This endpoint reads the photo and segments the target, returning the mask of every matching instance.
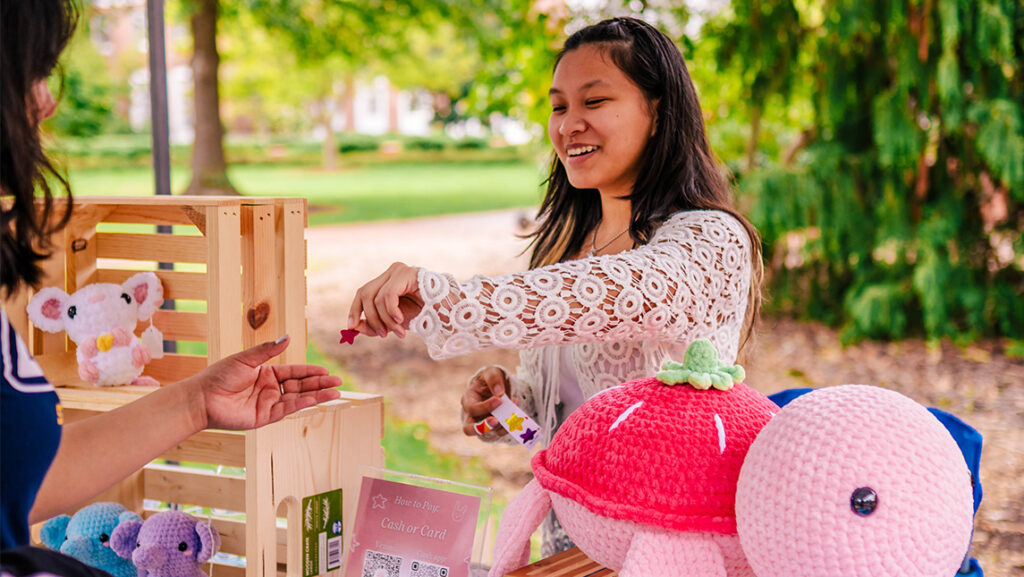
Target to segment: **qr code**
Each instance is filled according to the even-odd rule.
[[[420,561],[413,561],[411,565],[411,572],[409,577],[448,577],[449,573],[449,568]]]
[[[398,556],[370,550],[366,550],[362,570],[362,577],[399,577],[403,558]]]

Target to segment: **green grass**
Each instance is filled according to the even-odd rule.
[[[247,196],[305,196],[310,202],[310,225],[317,225],[418,217],[532,206],[536,206],[541,198],[542,167],[534,162],[509,160],[488,162],[401,162],[365,164],[329,172],[310,166],[244,165],[232,167],[228,174],[235,186]],[[83,168],[69,169],[73,193],[80,195],[150,195],[154,192],[153,171],[146,167],[111,168]],[[189,170],[175,167],[172,171],[172,190],[183,190],[188,184]]]

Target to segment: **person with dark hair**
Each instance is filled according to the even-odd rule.
[[[652,26],[636,18],[615,18],[584,28],[568,38],[554,65],[548,133],[554,149],[551,172],[533,236],[530,271],[495,277],[477,276],[462,284],[449,276],[397,263],[358,290],[349,314],[349,328],[383,337],[391,331],[403,338],[408,329],[425,339],[431,357],[442,358],[493,347],[521,349],[519,369],[514,376],[500,366],[485,367],[472,377],[462,400],[463,430],[470,436],[486,429],[485,441],[506,435],[492,413],[505,393],[542,425],[545,444],[571,411],[602,390],[656,372],[667,358],[680,360],[690,342],[703,337],[714,343],[723,362],[732,364],[751,333],[759,309],[762,266],[759,237],[754,227],[731,206],[729,182],[710,149],[696,92],[676,44]],[[542,553],[546,556],[572,545],[550,517]]]
[[[262,365],[287,349],[288,335],[222,359],[188,379],[162,387],[132,403],[95,417],[62,426],[59,398],[8,319],[6,311],[0,310],[0,550],[0,572],[18,575],[46,572],[58,575],[106,575],[59,554],[29,547],[29,524],[72,511],[193,434],[205,428],[248,429],[270,424],[297,410],[339,397],[340,379],[313,365]],[[40,143],[39,125],[56,110],[47,82],[76,26],[79,11],[71,0],[5,0],[0,4],[2,120],[0,130],[0,293],[5,299],[22,289],[37,286],[42,279],[41,262],[48,258],[48,237],[66,224],[74,209],[71,201],[65,211],[55,210],[53,185],[70,196],[67,180],[49,162]]]

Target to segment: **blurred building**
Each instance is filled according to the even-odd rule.
[[[340,86],[334,99],[311,104],[310,118],[329,118],[330,127],[336,132],[352,132],[371,135],[392,134],[423,136],[430,134],[435,117],[435,95],[425,90],[398,90],[383,76],[356,79],[352,91]],[[133,131],[145,131],[150,124],[150,108],[146,0],[94,0],[90,5],[89,25],[92,42],[107,59],[115,81],[130,85],[129,97],[118,103],[118,114],[128,119]],[[165,32],[167,61],[168,112],[171,144],[189,144],[194,140],[193,83],[190,53],[179,48],[191,46],[190,33],[186,25],[168,24]],[[470,119],[448,126],[448,134],[456,138],[497,136],[509,144],[519,144],[530,140],[533,136],[521,122],[496,115],[490,119],[490,130],[477,119]],[[256,124],[250,119],[240,118],[227,126],[229,133],[248,133]],[[311,130],[314,138],[323,138],[327,128],[325,120]],[[327,115],[316,107],[328,106]]]

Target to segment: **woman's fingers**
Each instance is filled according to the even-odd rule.
[[[505,433],[492,413],[502,402],[501,397],[507,389],[504,371],[497,367],[487,367],[476,374],[471,380],[461,400],[463,412],[463,430],[466,435],[471,436],[481,434],[477,426],[481,421],[486,422],[487,428],[493,431],[487,435],[499,437]]]
[[[418,294],[418,270],[401,263],[393,263],[384,273],[366,284],[358,290],[349,312],[349,328],[359,328],[364,326],[374,334],[383,337],[389,332],[394,332],[401,337],[405,336],[409,313],[418,313],[422,306]]]

